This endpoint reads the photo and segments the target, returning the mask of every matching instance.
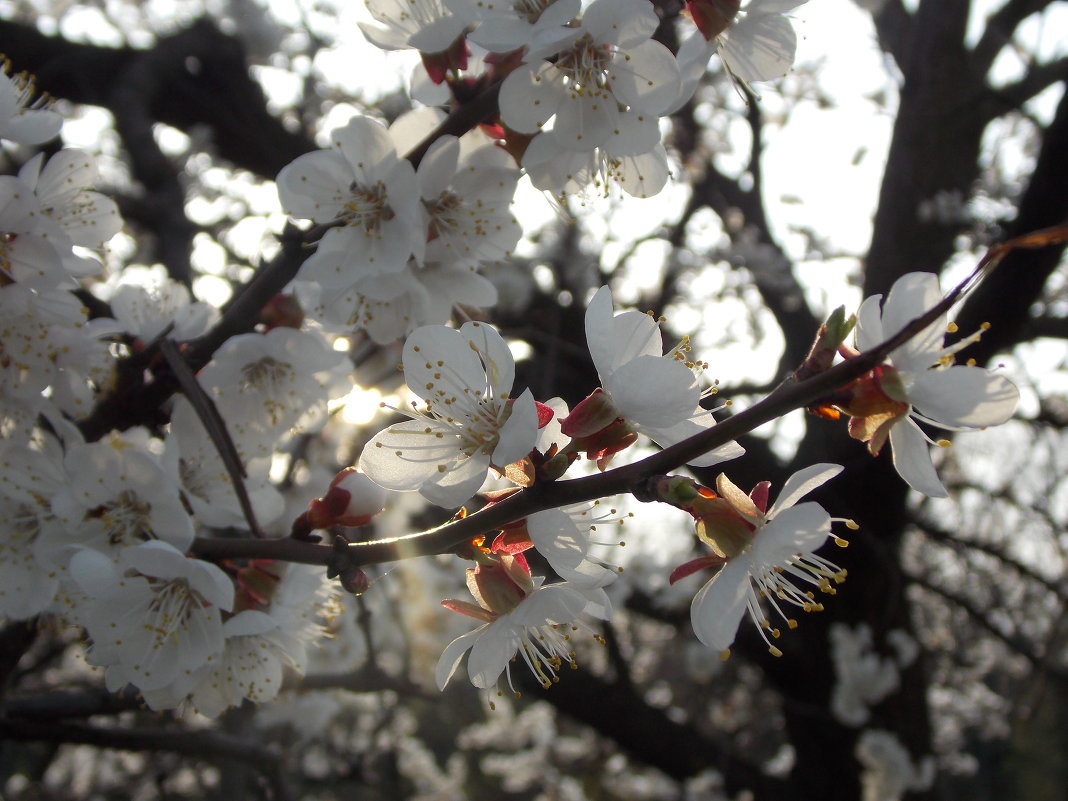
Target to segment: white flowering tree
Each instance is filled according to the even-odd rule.
[[[152,4],[0,4],[0,510],[0,755],[3,798],[728,799],[767,801],[1059,797],[1068,657],[1065,651],[1064,244],[1068,239],[1068,100],[1063,8],[1047,0],[878,2],[778,0],[378,0],[293,4],[189,1],[163,12]]]

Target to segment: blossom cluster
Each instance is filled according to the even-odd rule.
[[[87,442],[77,424],[89,415],[97,399],[116,387],[119,361],[165,337],[181,343],[205,332],[217,316],[216,310],[192,300],[187,287],[153,270],[151,281],[109,283],[97,254],[123,225],[115,203],[93,188],[98,175],[91,155],[65,147],[47,159],[42,153],[24,158],[16,175],[0,176],[0,512],[9,523],[0,539],[0,619],[17,621],[50,614],[84,630],[91,642],[89,661],[103,668],[110,689],[134,685],[152,708],[169,708],[188,702],[203,713],[215,715],[245,699],[267,700],[278,692],[284,670],[300,670],[306,662],[306,645],[321,634],[320,614],[329,610],[334,591],[319,568],[254,560],[240,566],[217,564],[188,555],[197,532],[205,527],[251,527],[217,443],[188,399],[178,396],[170,406],[166,430],[136,426]],[[328,395],[347,390],[342,358],[319,332],[278,327],[229,339],[197,377],[202,391],[228,426],[253,518],[266,524],[283,514],[283,499],[267,476],[277,443],[296,427],[312,427],[325,416]],[[63,120],[35,91],[29,78],[0,71],[0,136],[11,154],[57,137]],[[92,318],[77,292],[88,285],[111,287],[107,311]]]
[[[648,197],[660,192],[670,175],[666,152],[661,142],[659,118],[681,107],[693,95],[712,55],[718,54],[729,72],[738,82],[761,81],[784,75],[793,63],[797,36],[783,14],[805,0],[751,0],[743,10],[737,0],[689,0],[687,6],[692,23],[676,56],[654,36],[662,23],[650,0],[516,0],[494,4],[464,0],[368,0],[368,7],[377,24],[361,26],[369,41],[384,49],[418,49],[427,80],[457,90],[500,82],[499,116],[494,129],[537,188],[560,193],[577,193],[591,185],[603,192],[614,183],[631,196]],[[427,100],[444,96],[430,92]]]
[[[287,295],[270,303],[258,328],[226,339],[177,396],[124,429],[88,440],[79,426],[99,398],[118,385],[119,366],[166,343],[176,351],[213,329],[219,313],[160,270],[147,280],[105,278],[97,252],[123,225],[115,204],[93,188],[96,172],[88,154],[70,149],[27,158],[16,175],[0,176],[0,510],[13,522],[0,539],[0,618],[20,620],[48,613],[84,629],[109,689],[133,685],[153,709],[190,705],[210,716],[238,703],[274,698],[287,671],[300,672],[336,603],[336,590],[321,569],[256,557],[212,560],[196,556],[196,537],[216,529],[253,538],[282,533],[307,546],[330,530],[335,552],[348,553],[341,529],[368,524],[395,492],[411,492],[444,509],[503,503],[526,487],[546,487],[580,462],[590,473],[632,456],[638,442],[667,448],[705,438],[716,425],[711,365],[693,357],[689,338],[666,348],[659,320],[635,310],[616,313],[611,290],[603,286],[588,299],[583,331],[599,384],[574,406],[516,387],[516,365],[506,336],[480,318],[450,326],[457,308],[474,311],[494,305],[498,292],[482,272],[509,259],[523,232],[510,207],[523,173],[539,188],[565,194],[616,180],[632,196],[658,193],[669,176],[658,120],[689,100],[714,53],[739,81],[763,80],[786,72],[793,60],[792,0],[688,0],[694,29],[675,55],[655,38],[661,21],[649,0],[521,0],[496,5],[460,0],[367,0],[379,24],[364,31],[380,47],[419,49],[428,79],[451,88],[499,83],[499,110],[465,136],[433,135],[445,112],[420,108],[387,125],[359,115],[331,134],[331,147],[296,158],[276,178],[286,213],[312,223],[314,246]],[[434,678],[443,689],[466,659],[468,679],[478,688],[517,687],[509,665],[520,660],[545,688],[578,659],[574,633],[612,614],[610,592],[622,569],[609,554],[626,516],[593,503],[541,509],[483,531],[452,549],[465,560],[471,601],[448,598],[442,605],[482,623],[444,648]],[[846,546],[832,528],[855,526],[805,498],[844,470],[840,465],[816,463],[788,477],[773,502],[768,480],[745,492],[722,473],[709,488],[683,475],[644,476],[642,492],[689,515],[706,554],[677,566],[670,581],[712,571],[690,604],[693,633],[711,650],[728,652],[747,614],[770,651],[797,611],[817,612],[847,573],[818,551],[829,541]],[[1013,414],[1019,394],[1000,373],[953,361],[974,336],[946,346],[941,318],[867,373],[821,401],[826,414],[850,416],[849,433],[875,455],[889,441],[897,471],[916,491],[944,496],[921,425],[961,431],[1003,423]],[[292,519],[274,467],[282,443],[323,430],[330,402],[353,388],[343,340],[359,332],[381,347],[402,341],[401,366],[409,397],[394,410],[404,418],[363,442],[358,459]],[[942,297],[935,276],[913,272],[859,307],[854,349],[840,326],[818,369],[876,346]],[[58,135],[61,121],[23,77],[0,74],[0,136],[12,147],[31,147]],[[730,440],[688,454],[688,465],[705,468],[729,462],[745,451]],[[358,567],[329,565],[346,590],[364,592],[369,584]],[[91,316],[75,292],[91,285],[102,290],[107,309]],[[137,380],[154,379],[161,356]]]

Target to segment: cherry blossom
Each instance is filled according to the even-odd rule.
[[[47,532],[62,524],[51,511],[49,499],[59,491],[65,480],[59,443],[51,437],[44,437],[39,449],[12,447],[0,450],[0,514],[6,522],[0,538],[0,618],[20,620],[27,619],[47,610],[59,585],[59,574],[43,546],[49,539]]]
[[[405,379],[411,391],[425,402],[422,409],[413,402],[409,421],[396,424],[379,433],[365,446],[359,464],[360,470],[384,488],[402,491],[417,490],[435,505],[455,508],[479,490],[491,467],[498,470],[528,454],[537,440],[538,414],[529,389],[513,400],[510,395],[514,376],[514,363],[506,342],[492,327],[473,321],[458,330],[429,325],[412,332],[405,344],[402,359]]]
[[[793,64],[796,50],[796,34],[785,12],[803,4],[808,0],[751,0],[741,9],[739,0],[689,0],[687,6],[699,30],[682,40],[677,56],[683,86],[678,98],[666,112],[674,112],[692,97],[713,55],[718,54],[729,72],[736,79],[745,83],[770,80],[785,75]]]
[[[593,541],[592,533],[603,520],[607,522],[607,516],[594,515],[595,504],[583,504],[537,512],[520,521],[505,528],[492,545],[491,552],[515,554],[533,548],[543,556],[558,576],[577,588],[596,588],[606,586],[618,577],[619,569],[591,556],[591,547],[600,544],[618,545],[622,543],[602,543]],[[614,522],[623,523],[623,518],[613,518]]]
[[[155,446],[144,429],[136,428],[120,433],[114,432],[97,442],[68,444],[64,462],[66,477],[65,485],[52,499],[52,510],[64,523],[62,530],[55,532],[49,543],[51,547],[69,546],[64,549],[70,555],[70,546],[88,546],[106,554],[151,540],[161,540],[180,550],[188,549],[194,537],[192,520],[183,506],[177,486],[167,474],[154,452]]]
[[[255,441],[258,433],[262,448],[270,451],[274,437],[297,424],[300,419],[321,420],[325,414],[331,372],[343,368],[343,356],[332,350],[320,333],[278,326],[264,334],[253,333],[232,337],[216,352],[212,361],[198,374],[198,379],[216,401],[221,414],[237,437],[248,443]]]
[[[51,241],[64,258],[64,266],[74,276],[91,275],[100,269],[99,261],[78,256],[70,251],[72,245],[90,248],[100,248],[122,228],[122,220],[115,202],[92,188],[97,179],[96,165],[90,154],[74,149],[63,149],[45,162],[43,154],[39,154],[26,163],[19,171],[19,179],[34,192],[41,215],[34,233]]]
[[[447,51],[464,32],[472,19],[452,12],[463,7],[444,0],[367,0],[366,6],[379,25],[358,24],[367,40],[381,49],[392,50],[412,48],[428,54],[435,54]]]
[[[471,265],[426,263],[420,267],[412,260],[402,272],[386,277],[370,277],[358,281],[343,292],[329,291],[311,282],[296,282],[298,296],[309,317],[316,319],[327,331],[348,334],[361,329],[378,344],[389,344],[405,337],[417,328],[427,325],[443,325],[449,321],[456,306],[477,310],[494,305],[498,297],[496,288]]]
[[[175,400],[171,416],[171,424],[161,461],[170,478],[180,486],[182,494],[200,523],[206,526],[248,528],[248,523],[233,486],[232,479],[215,443],[191,405],[183,396]],[[268,523],[281,515],[284,506],[282,497],[269,481],[270,456],[264,452],[263,436],[259,430],[241,425],[227,425],[245,473],[243,483],[257,521],[262,524]]]
[[[148,343],[171,325],[168,336],[175,341],[187,341],[203,334],[218,319],[218,311],[203,301],[193,301],[187,287],[169,277],[161,270],[155,270],[148,276],[138,275],[136,284],[128,270],[109,301],[112,314],[124,331]]]
[[[0,284],[15,282],[33,289],[46,289],[65,288],[74,286],[64,267],[65,252],[62,246],[38,235],[42,219],[42,212],[32,190],[16,176],[0,176]]]
[[[461,155],[461,141],[455,137],[445,136],[435,141],[420,163],[417,175],[428,220],[428,242],[425,256],[427,260],[446,264],[457,262],[464,266],[497,262],[509,258],[523,231],[509,209],[521,173],[508,165],[508,156],[499,148],[489,145]]]
[[[601,145],[625,123],[620,106],[655,118],[675,101],[681,86],[677,62],[667,48],[650,38],[660,22],[648,0],[595,0],[584,12],[575,40],[556,54],[554,61],[539,61],[519,67],[504,80],[500,92],[501,119],[511,129],[524,133],[538,133],[552,120],[557,141],[565,148],[588,151]]]
[[[603,286],[595,295],[587,308],[585,326],[588,346],[602,386],[576,407],[563,423],[563,434],[576,438],[612,435],[615,441],[625,443],[627,433],[642,433],[661,446],[670,446],[715,425],[712,414],[698,405],[702,395],[696,376],[706,365],[685,361],[686,342],[664,354],[659,324],[651,316],[635,311],[614,315],[611,290]],[[732,441],[694,459],[690,464],[708,466],[742,455],[745,451]]]
[[[533,138],[523,155],[522,163],[536,188],[561,194],[583,195],[590,184],[597,191],[609,197],[612,186],[617,186],[631,196],[645,198],[659,193],[666,184],[670,173],[665,149],[661,143],[658,118],[625,110],[619,114],[623,124],[599,147],[588,152],[565,148],[558,140],[555,130],[545,131]]]
[[[360,277],[400,272],[412,256],[422,260],[425,243],[425,224],[414,167],[397,153],[389,133],[383,124],[359,115],[331,134],[332,149],[305,154],[283,168],[276,179],[282,206],[290,215],[324,225],[335,224],[325,232],[314,254],[303,264],[298,277],[337,290],[351,285]]]
[[[50,108],[51,103],[37,95],[33,80],[25,73],[10,75],[10,63],[5,60],[0,65],[0,139],[7,139],[23,145],[38,145],[55,137],[61,129],[63,120],[61,116]]]
[[[821,609],[808,586],[833,594],[833,585],[843,580],[846,572],[814,553],[831,535],[832,518],[819,504],[812,502],[797,504],[798,500],[842,471],[841,465],[817,464],[799,471],[788,478],[774,504],[767,508],[769,484],[763,481],[748,496],[721,473],[716,482],[718,497],[704,498],[694,504],[699,536],[715,553],[678,567],[672,576],[673,582],[705,566],[723,566],[696,594],[691,605],[691,623],[700,642],[723,653],[733,641],[742,618],[747,610],[774,656],[781,653],[767,638],[780,636],[760,607],[760,598],[764,598],[792,629],[797,624],[782,609],[785,603],[811,612]]]
[[[223,648],[222,612],[231,610],[234,596],[233,584],[222,570],[211,563],[188,558],[168,543],[153,541],[123,549],[116,563],[99,552],[84,547],[71,558],[69,573],[87,597],[80,606],[78,618],[94,641],[93,659],[145,691],[163,688],[199,667]]]
[[[983,367],[953,364],[954,354],[978,338],[977,334],[945,347],[943,340],[947,325],[945,315],[890,354],[889,361],[852,387],[853,398],[841,407],[851,415],[850,435],[867,443],[870,453],[877,454],[889,438],[896,472],[914,489],[932,497],[946,497],[946,491],[933,466],[928,446],[930,441],[916,422],[954,431],[983,428],[1004,423],[1012,416],[1019,400],[1019,391],[1007,378]],[[942,298],[937,276],[930,273],[909,273],[896,280],[880,311],[881,294],[866,298],[857,315],[856,344],[862,351],[881,343]]]
[[[526,663],[543,687],[549,687],[557,678],[556,674],[564,662],[574,664],[574,654],[568,632],[572,624],[586,608],[588,601],[584,594],[568,584],[541,585],[535,583],[521,554],[514,556],[502,554],[497,562],[467,569],[467,586],[479,604],[456,600],[442,601],[445,607],[482,621],[484,625],[455,639],[446,647],[437,664],[436,683],[443,690],[468,650],[468,676],[475,687],[486,689],[496,686],[502,673],[509,670],[509,662],[517,655]],[[510,670],[507,679],[511,687]]]
[[[211,657],[189,684],[188,692],[191,703],[202,715],[214,716],[246,699],[259,703],[273,699],[281,689],[285,671],[303,674],[307,663],[308,644],[326,635],[320,619],[334,615],[338,607],[336,585],[325,580],[322,569],[306,565],[272,563],[256,573],[262,581],[257,583],[258,592],[252,593],[247,581],[241,582],[237,603],[246,606],[223,623],[224,645],[222,651]],[[243,575],[256,570],[255,565],[243,570]],[[270,571],[282,571],[279,577]],[[168,705],[176,706],[173,699]]]

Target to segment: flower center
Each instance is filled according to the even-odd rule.
[[[151,505],[140,500],[136,494],[128,490],[124,490],[111,501],[91,511],[87,516],[98,518],[104,526],[110,544],[117,545],[130,538],[148,540],[153,538],[150,517]]]
[[[340,218],[344,221],[345,225],[361,228],[368,234],[379,235],[381,223],[391,220],[395,215],[387,202],[387,196],[384,184],[380,181],[371,186],[365,186],[354,183],[351,187],[351,197],[345,204]]]
[[[561,70],[573,97],[585,96],[598,97],[606,94],[608,81],[607,72],[611,59],[611,55],[606,45],[596,43],[590,35],[586,34],[578,39],[567,52],[561,54],[556,64],[557,69]]]

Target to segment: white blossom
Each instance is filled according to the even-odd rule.
[[[0,67],[0,139],[7,139],[23,145],[38,145],[56,137],[62,126],[62,117],[50,108],[50,103],[37,96],[33,80],[25,73],[9,75],[10,65],[6,60]]]
[[[330,289],[341,289],[368,275],[386,275],[401,271],[412,256],[421,261],[425,247],[425,219],[413,166],[398,155],[387,128],[370,118],[358,116],[331,134],[332,149],[305,154],[283,168],[276,179],[282,206],[290,215],[324,225],[336,223],[325,232],[314,253],[302,266],[298,276],[301,280],[315,281]]]
[[[558,52],[552,61],[538,61],[523,65],[509,74],[500,88],[500,109],[502,121],[515,131],[536,134],[552,120],[555,136],[563,147],[587,152],[601,145],[627,122],[620,114],[621,107],[654,117],[665,111],[678,95],[681,80],[675,58],[667,48],[650,38],[660,22],[648,0],[596,0],[585,9],[575,40]]]
[[[712,414],[699,405],[702,394],[696,375],[707,365],[685,360],[686,341],[665,354],[658,322],[648,315],[635,311],[614,315],[611,290],[603,286],[590,301],[585,318],[585,328],[588,346],[606,397],[595,401],[608,407],[599,411],[599,419],[585,424],[582,404],[576,407],[564,425],[564,432],[574,437],[593,433],[601,419],[622,417],[639,433],[666,447],[695,435],[715,424]],[[697,466],[709,466],[741,455],[745,451],[732,441],[690,461]],[[581,434],[573,429],[580,426]]]
[[[833,593],[831,583],[844,579],[844,571],[815,553],[831,534],[831,518],[819,503],[809,502],[797,505],[798,500],[843,470],[839,465],[817,464],[799,471],[788,478],[775,502],[766,512],[721,474],[716,486],[719,497],[728,508],[716,508],[717,516],[706,521],[700,538],[711,546],[726,563],[696,594],[691,605],[691,622],[699,640],[716,651],[725,652],[734,640],[739,624],[747,611],[773,653],[779,652],[768,640],[768,631],[774,637],[779,634],[761,608],[760,599],[764,598],[790,627],[797,625],[782,608],[788,604],[811,612],[822,607],[809,595],[809,586]]]
[[[64,462],[66,477],[65,485],[52,499],[52,510],[65,524],[48,543],[53,548],[64,547],[69,556],[73,547],[87,546],[103,553],[112,553],[152,540],[160,540],[182,552],[189,547],[194,535],[192,520],[182,504],[178,488],[164,470],[153,450],[158,443],[152,443],[144,429],[133,429],[120,433],[114,432],[99,441],[86,444],[68,444]]]
[[[168,543],[153,541],[123,549],[116,563],[96,550],[80,548],[71,559],[69,574],[87,596],[79,611],[79,618],[93,640],[93,659],[145,691],[160,690],[201,668],[209,657],[220,652],[223,646],[221,613],[232,608],[234,592],[230,578],[216,565],[187,557]]]
[[[506,342],[492,327],[476,322],[466,323],[459,331],[441,326],[426,326],[411,333],[405,344],[402,360],[407,387],[424,401],[423,409],[414,404],[408,414],[414,419],[394,425],[376,435],[364,448],[359,465],[362,473],[389,490],[417,490],[434,504],[454,508],[470,498],[481,487],[491,467],[499,470],[528,454],[537,440],[538,414],[529,389],[513,401],[510,395],[514,377],[514,363]]]
[[[923,331],[892,352],[874,380],[885,402],[875,413],[854,416],[850,424],[850,435],[867,442],[872,453],[877,453],[888,438],[891,445],[895,469],[912,488],[931,497],[945,497],[947,493],[934,468],[928,448],[929,441],[916,422],[948,430],[978,429],[1003,423],[1011,417],[1019,400],[1019,391],[1006,377],[979,366],[953,365],[953,355],[978,337],[974,336],[947,347],[943,341],[947,326],[944,314]],[[859,350],[872,348],[903,329],[908,323],[938,303],[942,296],[937,276],[930,273],[908,273],[896,281],[880,311],[881,294],[866,298],[857,314],[856,341]]]

